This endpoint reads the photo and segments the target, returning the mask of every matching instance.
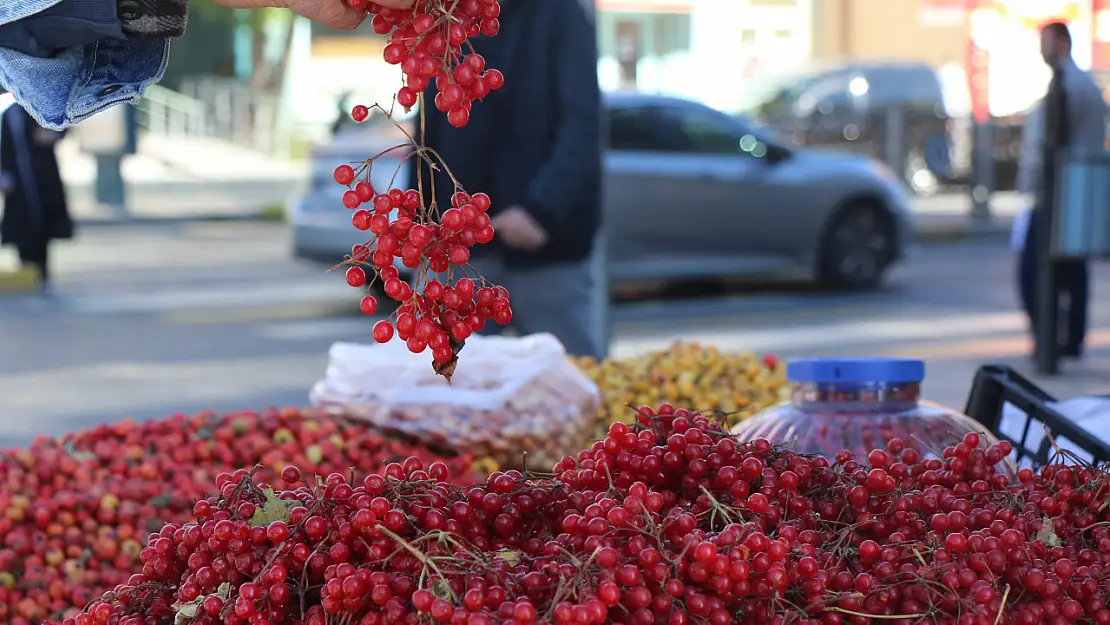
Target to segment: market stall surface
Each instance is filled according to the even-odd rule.
[[[322,375],[332,341],[369,341],[370,321],[351,314],[357,299],[339,276],[290,261],[284,228],[273,224],[210,224],[197,226],[90,229],[74,244],[59,248],[59,279],[54,296],[6,296],[0,303],[0,447],[22,444],[38,433],[58,433],[127,416],[146,418],[181,411],[307,404],[307,389]],[[961,406],[975,368],[984,361],[1006,361],[1028,371],[1025,322],[1015,305],[1012,253],[1001,243],[934,244],[917,249],[882,292],[855,295],[800,292],[725,293],[696,299],[632,303],[617,308],[614,356],[661,348],[676,339],[697,340],[733,350],[772,351],[782,356],[920,356],[930,361],[926,394],[935,400]],[[1097,287],[1110,281],[1110,269],[1095,268],[1089,357],[1085,363],[1065,363],[1065,375],[1045,386],[1060,396],[1110,391],[1110,293]]]

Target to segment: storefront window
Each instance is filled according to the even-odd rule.
[[[609,90],[665,91],[667,85],[673,83],[680,62],[690,53],[691,16],[680,13],[639,13],[602,11],[598,17],[598,31],[600,59],[599,73],[603,87]]]

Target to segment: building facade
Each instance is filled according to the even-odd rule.
[[[598,79],[605,90],[631,89],[689,97],[724,109],[735,108],[756,78],[793,71],[813,61],[838,58],[918,60],[943,69],[946,76],[964,75],[967,82],[983,83],[978,93],[996,116],[1020,111],[1042,92],[1048,75],[1038,57],[1037,28],[1048,19],[1064,19],[1072,25],[1076,57],[1082,67],[1110,72],[1110,0],[582,0],[596,5],[599,54]],[[292,61],[290,92],[296,117],[317,121],[334,115],[337,95],[353,88],[364,101],[387,100],[399,77],[396,70],[379,62],[383,39],[363,30],[341,35],[304,27]],[[982,73],[972,66],[973,57],[985,65]]]
[[[950,74],[978,75],[979,93],[993,114],[1004,115],[1024,110],[1043,90],[1049,75],[1038,58],[1038,29],[1045,21],[1060,19],[1072,26],[1076,61],[1084,68],[1110,72],[1110,0],[598,0],[598,30],[601,58],[599,77],[604,88],[680,94],[727,109],[740,100],[747,79],[788,72],[815,60],[843,58],[923,61]],[[973,60],[985,64],[982,73],[974,67]]]
[[[686,96],[725,108],[738,101],[744,77],[785,71],[803,63],[812,56],[814,4],[824,0],[598,0],[599,80],[605,90],[629,89]]]

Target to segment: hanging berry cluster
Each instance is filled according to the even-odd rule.
[[[414,354],[431,349],[434,370],[450,379],[466,339],[489,323],[508,324],[512,318],[508,290],[465,275],[471,246],[490,242],[495,235],[488,213],[492,201],[485,193],[466,193],[434,150],[420,144],[406,131],[409,141],[363,162],[338,166],[333,173],[336,182],[349,188],[343,195],[343,204],[352,211],[353,226],[372,235],[365,244],[356,245],[345,261],[347,283],[354,288],[367,288],[379,281],[383,293],[399,305],[392,319],[379,320],[373,328],[373,338],[381,344],[399,337]],[[436,80],[435,106],[457,128],[469,123],[471,105],[505,83],[501,71],[486,68],[485,60],[468,46],[468,39],[481,35],[494,36],[499,30],[500,5],[497,0],[418,0],[412,9],[402,10],[383,7],[366,0],[347,0],[350,5],[373,14],[371,25],[377,33],[391,35],[383,53],[386,62],[401,67],[405,80],[395,99],[405,110],[422,103],[423,92]],[[414,167],[446,172],[455,184],[451,205],[441,212],[436,203],[434,188],[376,190],[369,179],[374,161],[386,153],[409,147]],[[369,316],[378,312],[378,301],[368,293],[359,306]],[[369,118],[370,108],[359,104],[350,112],[357,123]],[[416,278],[407,283],[397,267],[397,262]],[[419,106],[420,126],[424,126],[426,106]],[[388,118],[389,111],[375,104]]]
[[[461,51],[468,39],[479,35],[492,36],[498,34],[500,6],[497,0],[424,0],[417,4],[417,12],[382,9],[370,23],[378,34],[393,33],[382,55],[387,63],[401,66],[407,84],[397,92],[397,102],[407,109],[415,105],[419,96],[434,78],[437,88],[435,103],[437,109],[448,114],[448,122],[457,127],[465,126],[469,120],[471,104],[504,85],[504,77],[498,69],[486,69],[484,58],[476,54],[463,55]],[[450,9],[438,6],[442,2],[451,5]]]

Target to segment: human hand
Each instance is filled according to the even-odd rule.
[[[353,8],[346,0],[210,0],[227,7],[240,9],[285,8],[311,20],[339,30],[352,30],[363,22],[367,14],[365,10]],[[374,3],[384,7],[399,9],[411,8],[417,0],[373,0]]]
[[[533,251],[541,248],[548,243],[548,234],[538,222],[523,208],[519,206],[511,206],[492,219],[490,224],[495,230],[498,237],[511,247],[523,250]]]

